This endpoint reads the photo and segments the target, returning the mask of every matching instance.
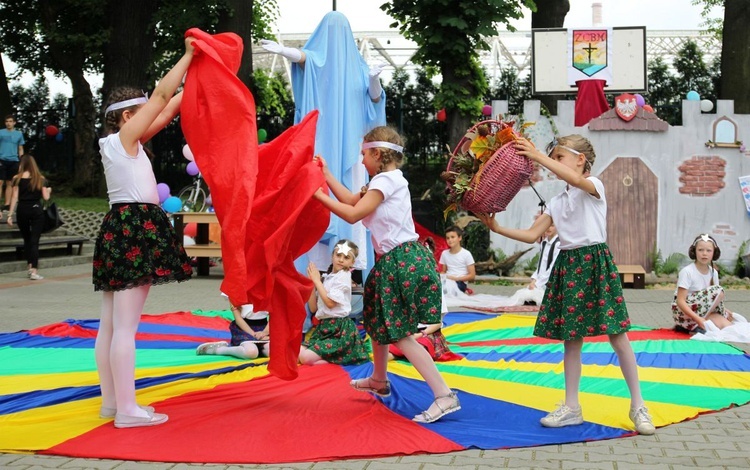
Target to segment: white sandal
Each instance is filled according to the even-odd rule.
[[[440,411],[439,413],[433,416],[426,410],[413,418],[413,421],[420,423],[431,423],[436,421],[448,414],[461,410],[460,402],[455,391],[452,391],[447,395],[436,397],[433,403],[437,406]],[[451,404],[444,408],[438,403],[438,400],[444,398],[452,398],[453,400]]]

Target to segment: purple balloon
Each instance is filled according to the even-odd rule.
[[[157,191],[159,199],[159,202],[162,203],[170,196],[170,189],[168,185],[164,183],[158,183],[157,186]]]
[[[194,161],[187,164],[186,169],[187,174],[191,176],[196,176],[199,172],[199,170],[197,165]]]
[[[640,94],[634,94],[637,106],[642,107],[644,106],[645,102],[645,101],[644,97]]]

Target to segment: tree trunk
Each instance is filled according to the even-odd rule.
[[[747,83],[747,79],[750,75],[750,29],[747,25],[750,20],[750,4],[745,0],[725,0],[725,13],[723,29],[723,38],[721,64],[721,76],[720,99],[729,99],[734,100],[734,108],[736,114],[750,114],[750,88]]]
[[[532,13],[532,29],[555,28],[559,28],[563,27],[565,18],[570,8],[570,4],[569,0],[535,0],[537,11]],[[565,95],[540,95],[536,96],[547,109],[553,114],[557,115],[557,101],[565,99]]]
[[[148,76],[148,67],[152,61],[153,47],[155,34],[153,27],[149,27],[153,13],[158,6],[158,0],[109,0],[106,9],[106,17],[109,21],[110,35],[105,50],[103,60],[103,77],[102,95],[105,100],[111,90],[120,86],[131,86],[148,91],[153,85]]]
[[[10,114],[14,112],[11,101],[7,78],[2,61],[0,59],[0,116],[4,117],[5,115]]]
[[[221,16],[217,28],[217,32],[233,32],[239,35],[243,39],[244,46],[241,63],[237,76],[248,88],[254,94],[254,85],[252,47],[253,37],[252,33],[253,13],[253,6],[254,2],[251,0],[227,0],[231,11]]]
[[[74,127],[74,160],[76,179],[74,186],[77,194],[83,196],[99,196],[104,194],[105,184],[102,167],[99,160],[96,130],[97,114],[90,86],[82,74],[72,76],[68,75],[72,85],[75,114],[73,121]]]
[[[459,142],[466,132],[474,123],[474,116],[461,114],[460,110],[446,106],[446,110],[448,134],[448,145],[453,149]],[[455,85],[464,90],[470,96],[477,96],[478,94],[471,84],[468,79],[456,77],[451,64],[441,65],[441,73],[443,82],[442,86],[451,85]]]

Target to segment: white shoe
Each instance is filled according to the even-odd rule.
[[[558,408],[540,420],[541,424],[546,427],[561,427],[575,425],[583,424],[582,410],[580,406],[576,408],[570,408],[563,403],[559,403]]]
[[[29,279],[34,280],[42,280],[45,278],[37,273],[32,273],[30,274],[29,275]]]
[[[638,433],[644,435],[653,435],[655,432],[655,426],[653,425],[651,416],[649,414],[646,405],[642,405],[636,409],[631,409],[629,415],[630,418],[633,422]]]

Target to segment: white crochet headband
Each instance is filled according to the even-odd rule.
[[[106,108],[104,113],[105,115],[112,111],[113,111],[133,106],[138,105],[144,104],[148,102],[148,96],[143,96],[114,103],[110,105]]]
[[[395,151],[399,153],[403,153],[403,147],[396,144],[390,142],[380,141],[374,141],[372,142],[366,142],[362,144],[362,150],[374,148],[387,148]]]

